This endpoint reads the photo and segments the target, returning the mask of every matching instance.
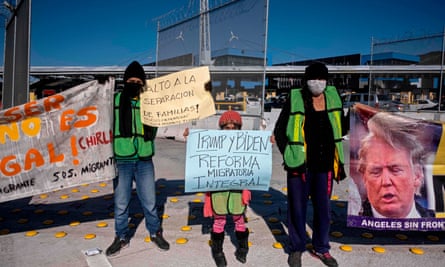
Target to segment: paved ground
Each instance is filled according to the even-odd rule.
[[[75,187],[47,194],[45,198],[41,195],[0,204],[0,266],[7,267],[46,266],[60,267],[99,266],[131,267],[146,266],[214,266],[208,244],[211,221],[202,216],[203,194],[184,194],[183,188],[185,144],[182,142],[158,137],[155,160],[159,205],[159,211],[162,215],[166,239],[171,243],[171,250],[164,252],[156,248],[154,244],[145,240],[147,234],[141,216],[141,211],[135,194],[131,213],[134,234],[129,247],[113,258],[106,258],[103,253],[93,256],[85,256],[85,250],[93,248],[106,249],[113,240],[114,234],[112,187],[111,181]],[[428,267],[445,266],[445,232],[378,232],[346,227],[346,219],[349,177],[335,186],[332,204],[333,214],[332,233],[339,232],[341,237],[331,236],[331,252],[337,259],[341,266],[417,266]],[[250,239],[251,245],[247,263],[243,264],[237,262],[233,254],[235,250],[232,234],[225,239],[224,248],[229,266],[287,266],[286,187],[279,151],[274,146],[273,161],[273,174],[270,190],[266,192],[253,192],[253,199],[247,212],[248,226],[251,230]],[[303,257],[303,266],[324,266],[320,261],[305,253]],[[385,248],[384,254],[372,251],[375,246]],[[419,255],[411,252],[411,248],[419,248],[424,253]],[[363,232],[373,234],[372,238],[362,237]],[[185,238],[188,242],[183,245],[176,242]],[[404,234],[407,239],[397,238],[396,234]],[[311,219],[308,223],[308,232],[311,232]],[[184,232],[183,226],[190,226],[190,230]],[[274,248],[277,243],[282,244],[283,248]],[[351,251],[341,249],[350,247]],[[228,224],[229,230],[234,225]]]

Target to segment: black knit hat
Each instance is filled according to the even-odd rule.
[[[129,64],[125,71],[123,79],[125,83],[129,78],[135,77],[141,79],[145,85],[145,80],[146,80],[145,76],[145,72],[143,68],[138,61],[134,61],[133,62]]]
[[[308,80],[314,80],[319,79],[328,80],[328,70],[325,64],[319,62],[315,62],[308,66],[305,70],[305,79]]]

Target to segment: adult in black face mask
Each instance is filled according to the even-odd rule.
[[[140,115],[140,101],[139,96],[145,84],[145,73],[143,68],[138,62],[134,61],[125,69],[124,80],[125,84],[122,92],[116,94],[114,101],[114,123],[113,144],[114,152],[118,173],[117,177],[113,180],[114,190],[114,194],[115,238],[113,242],[106,250],[106,256],[112,256],[118,254],[121,249],[129,246],[129,228],[128,224],[129,212],[129,206],[132,194],[132,185],[134,180],[136,184],[137,195],[143,209],[145,220],[146,228],[150,234],[151,239],[157,246],[163,250],[169,250],[169,244],[163,237],[159,218],[157,213],[155,187],[154,168],[152,157],[155,151],[154,144],[154,139],[158,128],[148,126],[143,124]]]

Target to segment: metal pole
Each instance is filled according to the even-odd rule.
[[[264,106],[266,91],[265,87],[266,79],[267,56],[267,51],[268,31],[268,20],[269,4],[269,0],[266,0],[266,9],[265,34],[264,43],[263,72],[262,94],[261,102],[260,115],[262,120],[264,116]]]
[[[158,19],[157,26],[157,30],[156,47],[156,52],[155,69],[155,77],[158,77],[158,68],[159,52],[159,34],[160,26],[160,22]]]
[[[375,38],[371,37],[371,44],[370,55],[369,72],[368,90],[368,105],[370,105],[371,92],[372,84],[371,86],[372,80],[372,74],[373,56],[374,39]]]
[[[445,25],[443,29],[442,48],[442,52],[440,66],[441,64],[440,75],[439,93],[439,97],[438,106],[439,104],[438,110],[440,113],[441,109],[442,96],[443,82],[443,70],[445,55]]]

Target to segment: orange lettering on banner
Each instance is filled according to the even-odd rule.
[[[71,129],[70,122],[72,122],[74,120],[74,116],[71,115],[75,114],[75,111],[71,109],[68,110],[66,110],[61,114],[60,125],[60,130],[63,131],[67,131]]]
[[[60,130],[63,131],[67,131],[71,129],[72,127],[77,128],[83,128],[87,127],[91,125],[97,121],[97,117],[94,111],[97,111],[97,107],[91,106],[90,107],[86,107],[79,110],[76,115],[75,110],[69,109],[71,110],[65,110],[61,115],[60,126]],[[75,115],[81,117],[82,119],[78,118],[75,121]]]
[[[64,96],[57,94],[56,95],[52,95],[45,98],[44,103],[45,111],[48,112],[53,109],[61,109],[61,107],[60,103],[61,103],[65,100]]]
[[[24,112],[26,116],[30,116],[37,115],[43,113],[42,111],[43,107],[39,105],[38,105],[37,101],[30,101],[24,105]]]
[[[9,136],[9,140],[14,142],[15,141],[19,141],[20,137],[19,131],[18,124],[17,122],[13,122],[6,125],[0,125],[0,143],[2,144],[6,143],[6,135]],[[40,119],[41,118],[36,117],[32,117],[22,121],[20,124],[22,131],[26,136],[30,137],[37,136],[39,133],[41,128]]]
[[[13,162],[11,164],[7,164],[11,161],[15,160],[17,158],[13,155],[10,155],[5,157],[1,160],[0,167],[0,169],[3,174],[7,176],[13,176],[18,174],[21,170],[19,163]]]
[[[47,145],[50,161],[50,163],[62,162],[64,159],[64,154],[60,154],[56,155],[55,151],[54,146],[52,143],[48,143],[48,145]]]
[[[31,137],[37,136],[40,132],[41,128],[41,122],[40,118],[36,117],[32,117],[25,120],[21,123],[21,127],[23,134],[24,132],[26,136]]]
[[[64,101],[64,97],[61,95],[53,95],[48,97],[43,100],[43,107],[36,102],[38,101],[32,101],[27,103],[23,105],[23,110],[21,110],[21,106],[17,106],[6,110],[0,118],[0,122],[15,122],[23,119],[27,117],[33,116],[47,112],[51,111],[53,109],[62,109],[61,103]]]
[[[92,112],[97,111],[97,107],[91,106],[89,107],[81,108],[77,114],[79,116],[87,117],[85,119],[76,121],[74,125],[76,129],[77,128],[83,128],[87,127],[91,125],[97,121],[97,117],[95,113]]]
[[[22,114],[20,113],[20,109],[17,105],[16,107],[13,107],[5,111],[4,115],[10,118],[7,118],[7,121],[12,122],[20,120],[22,118]]]
[[[44,159],[40,152],[36,149],[34,148],[32,148],[26,153],[25,158],[24,168],[25,170],[29,170],[32,168],[33,162],[35,165],[35,167],[39,167],[43,165],[44,163]]]
[[[20,136],[19,134],[18,125],[17,123],[9,123],[11,124],[4,125],[0,125],[0,142],[1,144],[5,144],[6,142],[6,135],[10,137],[8,138],[12,141],[18,141]]]

